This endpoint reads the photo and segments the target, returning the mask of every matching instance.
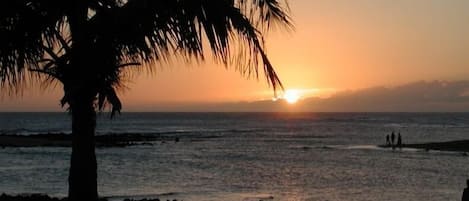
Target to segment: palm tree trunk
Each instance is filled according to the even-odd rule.
[[[95,151],[95,139],[96,117],[96,113],[93,104],[93,97],[84,97],[79,95],[71,96],[72,100],[70,105],[72,110],[72,152],[69,176],[69,201],[94,201],[98,200],[97,185],[97,165]]]
[[[68,17],[72,39],[71,63],[71,67],[67,73],[65,79],[64,87],[66,96],[68,91],[68,103],[72,112],[72,153],[69,174],[69,201],[98,201],[97,184],[97,165],[95,151],[96,112],[93,104],[96,93],[90,80],[93,75],[93,71],[90,71],[87,61],[87,53],[92,47],[87,37],[87,14],[89,1],[83,0],[71,0],[70,5],[70,12]]]

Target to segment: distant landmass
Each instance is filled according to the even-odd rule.
[[[283,100],[274,101],[270,100],[247,102],[239,102],[212,104],[197,104],[177,105],[161,107],[153,107],[148,109],[159,111],[206,111],[229,112],[235,111],[244,112],[287,112],[291,111],[320,112],[469,112],[469,80],[465,81],[420,81],[394,87],[375,87],[358,90],[343,91],[335,94],[327,98],[312,97],[303,99],[294,104],[289,104]]]

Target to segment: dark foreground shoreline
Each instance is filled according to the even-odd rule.
[[[34,194],[14,195],[8,195],[4,193],[0,195],[0,201],[68,201],[68,198],[59,198],[51,197],[45,194]],[[153,198],[147,199],[148,198],[142,199],[130,199],[126,198],[128,199],[123,199],[123,201],[159,201],[161,200],[157,198]],[[106,198],[99,198],[99,201],[110,201]],[[175,199],[174,199],[171,201],[179,201]],[[166,201],[170,201],[168,198]]]
[[[426,150],[450,151],[453,152],[469,152],[469,140],[455,140],[457,141],[437,142],[422,143],[414,144],[404,144],[403,143],[402,148],[410,148]],[[390,146],[386,145],[378,145],[379,147],[386,148],[391,148]]]

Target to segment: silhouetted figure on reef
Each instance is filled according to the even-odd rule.
[[[391,146],[390,138],[389,134],[387,135],[386,136],[386,146]]]
[[[467,185],[463,192],[462,199],[460,200],[465,201],[469,201],[469,179],[467,180],[466,181],[466,185]]]
[[[394,131],[392,131],[391,136],[391,145],[394,146],[395,136]]]
[[[400,132],[398,134],[397,141],[397,145],[396,146],[401,149],[402,147],[402,138]]]

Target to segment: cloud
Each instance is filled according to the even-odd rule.
[[[323,112],[469,112],[469,80],[465,81],[420,81],[394,87],[375,87],[351,91],[345,91],[339,92],[327,98],[310,98],[304,99],[296,104],[290,105],[282,101],[266,101],[248,102],[228,103],[206,106],[200,106],[200,110],[213,111],[300,111]]]

